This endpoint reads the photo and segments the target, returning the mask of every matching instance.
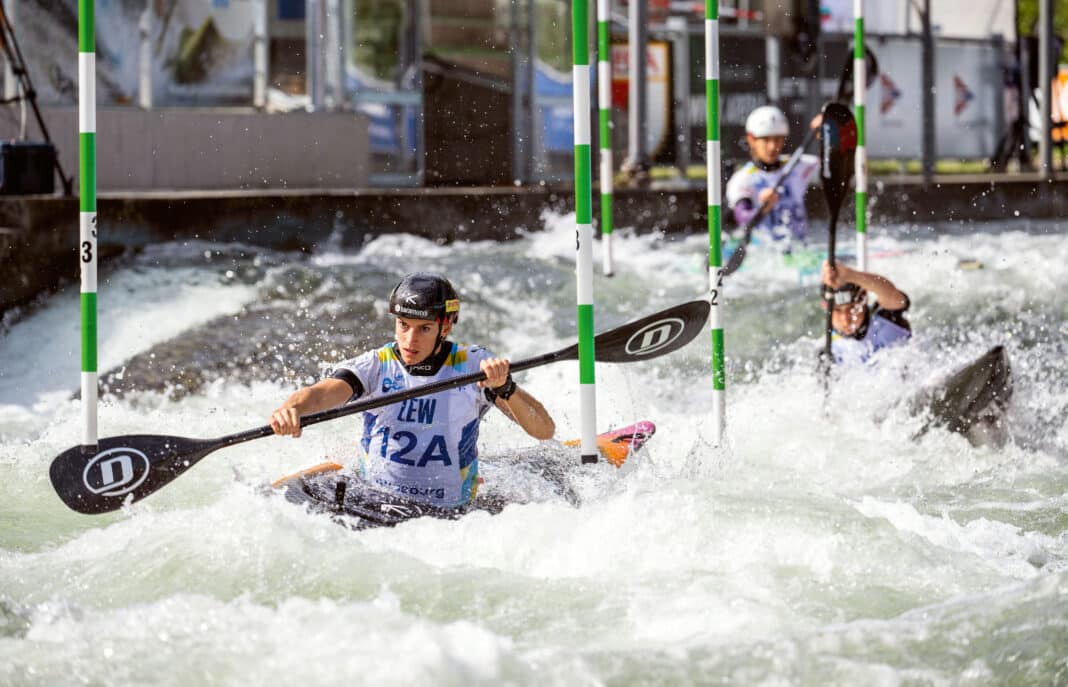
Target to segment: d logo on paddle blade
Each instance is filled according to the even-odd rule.
[[[668,318],[648,324],[631,336],[625,346],[626,353],[633,356],[644,356],[664,348],[674,342],[684,332],[685,324],[680,318]]]
[[[83,473],[83,482],[86,489],[93,494],[104,496],[121,496],[131,492],[143,483],[150,473],[150,464],[146,455],[140,451],[127,447],[120,447],[104,451],[93,457],[85,467]]]

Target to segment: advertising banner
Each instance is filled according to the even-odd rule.
[[[935,122],[936,158],[980,159],[991,155],[1003,131],[1004,123],[1003,81],[999,45],[995,43],[954,41],[937,41],[935,48]],[[871,42],[881,66],[878,81],[868,92],[868,146],[871,157],[917,159],[922,156],[923,105],[922,100],[922,52],[919,38],[894,37]]]
[[[906,0],[864,0],[863,4],[865,29],[866,33],[879,33],[888,34],[905,32]],[[854,21],[853,0],[821,0],[820,5],[821,31],[852,34],[854,30]]]
[[[936,46],[936,136],[938,157],[982,158],[991,156],[1004,130],[1004,81],[1001,62],[1001,51],[997,44],[941,42]]]
[[[1004,0],[938,0],[931,2],[932,28],[934,34],[941,37],[986,39],[997,34],[1010,41],[1015,35],[1015,3]],[[922,30],[921,14],[924,3],[910,0],[863,0],[865,29],[868,34],[898,35],[919,34]],[[853,0],[820,0],[821,27],[824,32],[852,33],[854,28]]]
[[[646,149],[651,159],[656,159],[670,143],[671,126],[672,84],[669,43],[661,41],[651,41],[647,44],[646,57],[646,82],[647,124]],[[612,106],[615,111],[629,112],[629,49],[627,44],[613,44],[611,48],[612,76]],[[626,138],[619,134],[620,139]]]
[[[1000,62],[1001,42],[942,39],[935,43],[935,81],[936,155],[941,158],[981,159],[991,154],[1004,129],[1003,81]],[[922,158],[923,119],[921,38],[872,36],[866,46],[875,53],[881,71],[877,79],[867,85],[867,145],[870,158],[913,160]],[[722,54],[732,56],[721,65],[721,125],[724,160],[748,159],[744,133],[745,118],[754,108],[768,103],[765,40],[758,36],[726,35],[722,41]],[[791,59],[781,64],[780,105],[791,121],[787,150],[798,144],[808,122],[823,103],[835,97],[842,68],[850,54],[851,36],[845,35],[827,36],[823,39],[823,76],[818,95],[809,92],[815,77],[810,68]],[[693,160],[704,159],[705,118],[703,65],[695,63],[691,70],[689,114]],[[691,55],[703,52],[703,35],[691,35]]]
[[[870,158],[919,159],[922,155],[923,123],[922,60],[921,43],[919,38],[893,38],[871,41],[869,46],[877,56],[880,72],[874,84],[869,84],[866,101],[867,129],[866,144]]]
[[[239,105],[252,103],[254,69],[253,60],[254,18],[262,6],[253,0],[111,0],[96,0],[97,102],[104,106],[136,103],[139,84],[142,29],[147,30],[152,62],[151,75],[154,105]],[[18,9],[17,37],[42,105],[74,105],[77,101],[77,0],[56,0],[47,3],[21,2]]]
[[[571,153],[573,149],[573,115],[571,73],[559,71],[541,60],[535,62],[535,96],[537,103],[537,114],[542,145],[545,151]],[[671,76],[669,44],[661,41],[649,41],[647,49],[647,104],[648,110],[647,151],[654,158],[669,142],[671,122]],[[627,112],[629,85],[628,47],[624,44],[612,44],[612,105],[615,115]],[[591,92],[594,96],[593,106],[598,105],[595,101],[598,90],[596,69],[591,69]],[[625,146],[626,132],[618,129],[613,142]]]
[[[535,135],[540,137],[541,149],[546,152],[572,153],[574,145],[572,90],[572,80],[570,72],[561,72],[541,59],[535,59],[534,79],[535,117]],[[591,70],[591,84],[594,80],[594,70]],[[591,85],[591,94],[596,93],[596,89]]]
[[[228,104],[251,104],[254,75],[253,51],[255,14],[262,7],[253,0],[164,0],[151,3],[154,102],[161,105]]]
[[[42,105],[76,105],[78,95],[78,17],[77,0],[55,0],[49,3],[19,1],[15,31],[31,79],[37,91],[38,102]],[[98,0],[96,4],[97,86],[97,101],[99,105],[131,104],[136,101],[138,83],[139,19],[147,4],[143,0]]]

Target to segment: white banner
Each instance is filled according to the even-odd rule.
[[[985,38],[1001,34],[1007,41],[1015,38],[1014,19],[1014,3],[1007,0],[937,0],[931,3],[932,31],[938,36],[960,38]],[[866,33],[873,34],[901,35],[921,32],[922,26],[914,0],[864,0],[863,5]],[[821,26],[824,31],[852,33],[854,28],[853,0],[820,0]]]
[[[870,44],[878,59],[881,74],[868,86],[866,117],[866,142],[869,158],[919,158],[922,154],[922,58],[919,40],[891,39]]]
[[[865,0],[863,5],[865,24],[865,33],[883,34],[902,33],[905,14],[905,4],[899,0]],[[821,0],[820,7],[821,29],[828,32],[854,33],[854,21],[853,0]]]
[[[991,45],[945,43],[938,45],[936,51],[936,157],[982,158],[991,156],[1003,130],[1004,82],[998,50]]]
[[[935,54],[935,83],[936,157],[977,159],[990,156],[1001,134],[1004,122],[1003,103],[1003,79],[1000,67],[1000,54],[995,44],[938,42]],[[919,41],[915,39],[894,38],[872,42],[870,46],[877,54],[881,75],[869,86],[867,104],[867,142],[870,158],[919,159],[922,155],[922,58]]]

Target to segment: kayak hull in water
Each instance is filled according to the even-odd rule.
[[[338,463],[326,462],[276,480],[271,486],[282,490],[287,501],[307,506],[312,511],[333,515],[341,523],[356,529],[393,526],[411,519],[428,516],[443,519],[456,519],[468,513],[481,510],[494,514],[499,513],[507,504],[521,502],[499,494],[481,492],[471,503],[459,508],[443,508],[411,501],[387,492],[375,489]],[[548,485],[551,492],[576,505],[578,498],[569,485],[563,472],[563,465],[578,465],[578,461],[543,460],[545,452],[536,447],[508,455],[479,461],[488,467],[500,464],[515,467],[523,466]],[[618,468],[656,432],[653,423],[645,421],[598,435],[598,449],[603,460]],[[579,441],[564,442],[565,448],[578,447]]]
[[[928,412],[931,418],[921,431],[920,436],[932,427],[942,427],[963,435],[975,446],[1004,446],[1010,435],[1006,416],[1013,392],[1011,368],[1007,353],[1002,345],[992,348],[979,358],[956,372],[940,384],[922,393],[912,404],[914,412]]]

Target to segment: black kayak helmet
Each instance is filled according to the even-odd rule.
[[[451,283],[445,278],[435,274],[423,272],[417,272],[405,276],[392,291],[389,299],[388,312],[392,315],[440,322],[449,321],[455,324],[458,320],[460,302],[457,294]]]
[[[836,307],[858,303],[866,302],[867,298],[867,292],[857,284],[847,283],[836,289],[832,289],[825,284],[821,285],[821,293],[822,306],[826,308],[829,300]]]

